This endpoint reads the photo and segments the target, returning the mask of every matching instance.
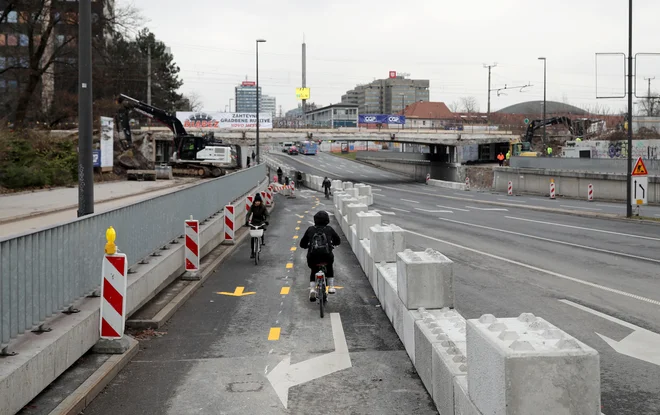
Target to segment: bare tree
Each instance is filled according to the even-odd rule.
[[[613,112],[609,106],[600,104],[595,104],[591,105],[587,105],[582,108],[589,114],[596,115],[600,115],[604,116],[613,115]]]
[[[457,101],[452,101],[448,106],[451,112],[458,112],[460,107],[460,103]]]
[[[462,97],[460,100],[460,104],[462,108],[463,112],[470,113],[478,112],[479,110],[479,105],[477,99],[473,96],[469,96],[471,97]]]
[[[655,117],[660,116],[660,95],[657,93],[652,93],[650,98],[645,99],[641,99],[638,101],[638,114],[642,116]]]
[[[200,111],[203,107],[203,103],[201,99],[201,96],[196,92],[194,91],[184,96],[188,100],[190,111]]]

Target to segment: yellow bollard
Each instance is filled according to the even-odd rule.
[[[106,234],[106,236],[107,242],[105,246],[105,253],[108,255],[113,255],[116,253],[117,249],[116,244],[115,246],[116,233],[113,227],[111,226],[107,229]]]

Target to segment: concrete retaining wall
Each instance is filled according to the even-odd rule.
[[[509,168],[503,167],[494,167],[494,187],[496,191],[506,192],[508,187],[508,181],[512,182],[514,194],[534,194],[545,195],[549,194],[550,179],[554,179],[555,183],[557,196],[561,196],[582,199],[587,199],[588,185],[592,184],[594,188],[594,200],[624,201],[627,199],[626,174],[607,174],[550,170]],[[648,203],[660,203],[660,178],[656,176],[649,176]]]
[[[100,298],[86,298],[74,305],[80,312],[71,314],[60,314],[46,323],[53,330],[37,335],[28,333],[18,338],[12,349],[16,351],[17,355],[3,359],[0,368],[0,414],[15,414],[96,344],[99,339],[99,314]],[[162,245],[167,245],[168,249],[159,251],[160,256],[150,256],[148,264],[141,264],[131,268],[136,272],[128,275],[128,288],[126,302],[127,318],[131,315],[184,272],[184,248],[183,239],[179,238],[173,245],[164,240]],[[200,224],[200,241],[202,258],[223,241],[224,233],[224,216],[219,213]],[[234,202],[237,207],[235,223],[242,224],[245,217],[245,196],[266,189],[268,182],[265,180],[256,187],[248,191]],[[118,235],[118,246],[121,247],[121,240],[127,235]],[[99,252],[99,261],[103,258]]]
[[[520,168],[537,169],[560,170],[589,172],[596,173],[616,173],[625,174],[628,170],[627,159],[599,159],[547,157],[512,157],[510,161],[511,167]],[[646,160],[645,158],[644,162],[650,174],[656,175],[660,175],[660,160]],[[633,164],[637,161],[634,157]]]
[[[362,238],[364,230],[357,232],[352,215],[348,215],[342,202],[351,197],[349,193],[335,194],[335,214],[384,311],[402,342],[424,385],[441,415],[524,414],[600,414],[600,365],[598,352],[550,323],[527,312],[515,318],[499,318],[487,313],[478,319],[467,320],[455,309],[453,289],[454,272],[453,262],[440,253],[431,249],[420,252],[405,250],[405,232],[395,225],[385,226],[378,224],[370,227],[368,238]],[[366,214],[378,222],[379,214]],[[394,257],[393,249],[398,251]]]

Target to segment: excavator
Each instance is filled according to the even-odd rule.
[[[172,167],[173,174],[179,176],[216,177],[225,175],[226,171],[241,168],[241,146],[235,145],[223,144],[222,140],[216,140],[212,132],[201,137],[188,134],[180,120],[175,115],[123,94],[120,94],[116,102],[122,106],[116,115],[127,142],[132,145],[132,138],[129,113],[134,110],[163,124],[171,130],[174,135],[174,151],[169,163]]]
[[[584,136],[592,125],[601,121],[585,119],[572,120],[565,116],[549,118],[545,120],[534,120],[528,124],[527,129],[522,139],[518,138],[510,140],[510,144],[509,149],[512,156],[535,157],[539,156],[538,152],[532,151],[531,146],[535,131],[543,126],[556,125],[560,124],[565,126],[569,131],[572,136]]]

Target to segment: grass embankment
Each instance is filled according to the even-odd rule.
[[[72,185],[77,183],[77,165],[78,161],[77,148],[77,140],[71,137],[61,138],[54,138],[47,133],[35,131],[24,131],[18,132],[0,131],[0,192],[40,188]]]
[[[357,152],[343,153],[339,153],[329,152],[326,154],[330,154],[335,156],[344,158],[352,160],[356,160],[356,158]]]

